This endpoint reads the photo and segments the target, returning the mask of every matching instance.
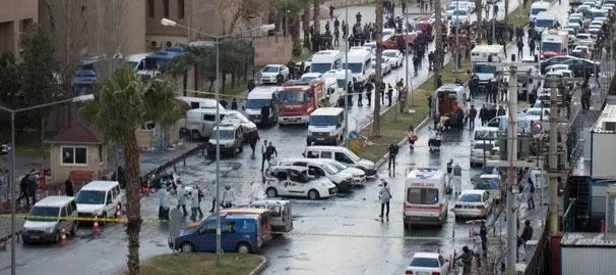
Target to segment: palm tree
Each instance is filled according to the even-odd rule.
[[[313,0],[313,24],[314,30],[316,33],[320,33],[320,18],[319,20],[320,14],[320,5],[322,2],[322,0]]]
[[[139,260],[139,236],[142,222],[140,204],[140,167],[139,163],[140,155],[135,132],[144,122],[151,121],[163,129],[176,122],[179,117],[179,112],[174,97],[174,87],[168,82],[160,80],[155,80],[149,83],[143,83],[140,77],[130,68],[122,68],[115,72],[113,76],[100,82],[93,90],[96,98],[95,103],[87,105],[84,110],[86,115],[93,124],[104,133],[107,138],[124,145],[124,154],[126,182],[126,206],[128,222],[126,229],[128,237],[128,248],[127,263],[129,274],[136,275],[140,273]]]
[[[381,84],[383,81],[382,69],[381,65],[382,61],[382,54],[383,50],[382,41],[383,19],[383,0],[376,0],[376,8],[375,12],[376,18],[375,23],[376,35],[375,39],[376,43],[376,58],[375,67],[376,76],[375,93],[374,116],[373,114],[374,119],[372,132],[374,136],[380,136],[380,94]]]

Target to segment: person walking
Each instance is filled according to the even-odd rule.
[[[475,120],[477,115],[477,111],[474,106],[475,105],[471,105],[469,111],[467,118],[468,119],[469,131],[473,131],[475,126]]]
[[[387,186],[388,184],[384,179],[380,179],[382,183],[378,193],[380,204],[381,202],[381,207],[380,218],[383,219],[384,215],[385,208],[386,208],[385,217],[388,219],[390,208],[390,201],[392,197],[390,190],[391,189]]]
[[[74,196],[74,193],[73,182],[69,179],[68,178],[65,182],[65,195],[68,196]]]
[[[480,227],[480,231],[479,233],[481,238],[482,244],[482,248],[483,256],[486,257],[487,257],[488,245],[487,232],[487,228],[485,224],[485,221],[482,221]]]
[[[188,188],[188,192],[190,200],[191,214],[191,221],[196,223],[198,214],[200,212],[199,196],[198,191],[195,187],[195,189]]]
[[[196,186],[198,202],[198,206],[197,210],[199,214],[199,219],[202,219],[204,215],[202,210],[200,206],[201,206],[201,202],[202,200],[205,196],[203,190],[198,186]]]
[[[186,191],[184,187],[182,185],[178,185],[176,194],[178,202],[177,207],[177,209],[181,209],[183,213],[183,217],[189,216],[186,208],[186,200],[189,195]]]
[[[159,205],[159,211],[158,216],[160,221],[168,221],[169,219],[169,211],[171,206],[170,195],[169,190],[170,192],[171,187],[168,187],[164,188],[164,185],[163,187],[159,189],[157,195],[158,195]]]
[[[518,239],[518,250],[520,246],[524,245],[525,254],[526,253],[528,252],[528,249],[526,245],[527,241],[531,240],[532,238],[533,233],[533,229],[530,224],[530,221],[528,220],[525,221],[525,226],[522,233]]]
[[[524,189],[524,194],[527,202],[527,206],[529,210],[531,210],[535,208],[534,199],[533,197],[535,189],[534,183],[532,181],[529,176],[528,180],[527,178],[527,183],[525,188]]]
[[[266,160],[268,164],[268,168],[271,166],[272,156],[275,155],[277,159],[278,157],[276,147],[274,147],[272,142],[270,141],[265,149],[264,155],[264,159],[262,162],[262,172],[264,168],[263,165]]]
[[[268,144],[268,141],[266,140],[264,140],[264,142],[261,147],[262,161],[261,168],[261,172],[263,172],[264,168],[264,166],[266,159],[265,155]]]
[[[479,112],[479,117],[481,122],[481,126],[485,126],[488,120],[487,117],[487,111],[488,111],[485,105],[486,104],[483,104]]]
[[[231,104],[231,110],[238,110],[238,103],[236,98],[233,98]]]
[[[21,200],[25,198],[27,203],[28,208],[30,205],[30,193],[29,189],[30,189],[31,174],[36,170],[32,169],[29,173],[24,176],[20,181],[19,188],[20,186],[20,192],[19,196],[16,201],[16,202],[19,206]]]
[[[386,84],[383,82],[381,82],[379,90],[380,94],[381,104],[382,105],[386,104],[384,102],[384,96],[386,88]]]
[[[388,102],[388,107],[391,107],[392,103],[392,99],[394,90],[393,86],[390,84],[389,84],[387,92]]]
[[[462,260],[463,268],[463,275],[469,275],[471,274],[471,270],[473,257],[473,252],[467,247],[469,246],[463,246],[463,253],[459,256],[455,258],[455,262],[456,261]]]
[[[461,192],[461,183],[462,171],[461,166],[457,163],[456,162],[453,168],[453,176],[454,182],[455,194],[456,196],[460,194]]]
[[[252,153],[251,158],[254,159],[255,157],[256,144],[257,144],[260,139],[258,132],[258,130],[253,130],[255,131],[250,132],[248,136],[248,142],[252,151]]]
[[[388,148],[389,158],[388,165],[388,169],[391,174],[392,170],[392,166],[393,166],[393,170],[395,173],[395,165],[396,157],[398,153],[399,149],[397,145],[395,144],[390,144]]]
[[[476,261],[477,267],[481,267],[481,258],[483,254],[482,238],[481,237],[479,233],[475,233],[473,239],[473,253]]]

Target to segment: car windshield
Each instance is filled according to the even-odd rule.
[[[307,97],[308,93],[302,90],[288,90],[281,92],[279,95],[280,102],[283,104],[295,105],[302,104],[306,102],[307,102]]]
[[[332,64],[330,63],[312,63],[310,66],[310,72],[313,72],[324,73],[330,70],[332,70]]]
[[[473,147],[476,150],[484,150],[488,151],[493,149],[492,148],[495,146],[491,143],[487,142],[484,145],[484,142],[478,142],[474,144]]]
[[[481,195],[479,194],[462,194],[458,199],[459,202],[481,202]]]
[[[542,50],[545,52],[549,51],[560,52],[562,51],[562,46],[560,43],[550,42],[543,42],[542,45]]]
[[[499,187],[499,180],[495,178],[479,178],[476,183],[475,185],[475,189],[484,190],[494,189],[498,189]]]
[[[532,15],[536,15],[541,12],[547,11],[547,9],[539,8],[534,8],[536,9],[531,9],[531,13]]]
[[[361,63],[349,63],[347,68],[346,64],[344,64],[343,69],[347,69],[351,70],[352,73],[362,73],[363,71],[363,64]]]
[[[460,9],[456,10],[452,13],[455,15],[462,16],[466,16],[468,14],[466,10],[458,10]]]
[[[59,214],[59,210],[61,210],[57,207],[41,207],[37,206],[32,208],[29,214],[25,219],[29,221],[36,221],[40,222],[51,221],[57,220]],[[48,217],[50,218],[45,218]]]
[[[105,197],[106,195],[104,191],[83,190],[78,193],[76,200],[76,204],[104,204],[105,202]]]
[[[439,190],[432,188],[409,188],[407,191],[407,202],[411,204],[434,204],[438,203],[439,199]]]
[[[473,72],[478,73],[483,73],[488,74],[495,73],[496,71],[496,67],[492,65],[481,64],[477,64],[473,66]]]
[[[383,55],[388,57],[395,58],[396,56],[396,52],[392,51],[386,51],[388,52],[383,52]]]
[[[336,116],[329,116],[313,115],[315,116],[310,116],[309,126],[316,126],[318,127],[321,126],[336,126]]]
[[[553,25],[554,24],[554,20],[548,19],[538,19],[540,20],[535,20],[535,26],[538,27],[549,27]]]
[[[267,99],[248,99],[246,103],[246,108],[249,109],[260,109],[265,106],[267,105],[268,107],[270,104],[271,100]]]
[[[492,131],[482,130],[476,130],[474,135],[474,139],[477,140],[491,140],[496,138],[496,132]]]
[[[438,259],[434,258],[413,258],[408,266],[413,267],[432,268],[439,268],[439,263]]]
[[[542,113],[540,109],[529,109],[526,113],[527,115],[532,116],[541,116],[541,112]]]
[[[280,67],[274,66],[266,66],[263,70],[263,72],[268,73],[276,73],[278,72]]]
[[[218,135],[220,140],[227,140],[234,139],[234,131],[232,130],[224,129],[220,129],[222,130],[218,131]],[[217,135],[215,130],[212,134],[211,138],[214,139],[216,139]]]

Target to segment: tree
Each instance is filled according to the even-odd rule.
[[[276,9],[282,23],[278,24],[284,28],[285,24],[288,24],[288,30],[292,40],[293,46],[293,54],[297,55],[301,54],[301,45],[299,41],[300,35],[300,23],[304,23],[303,28],[305,37],[308,37],[307,33],[309,29],[310,21],[308,17],[309,13],[311,0],[275,0],[274,5]],[[308,6],[308,15],[300,17],[300,13]],[[289,16],[288,17],[285,23],[284,21],[285,16]]]
[[[311,10],[310,5],[311,4],[307,3],[304,5],[302,19],[302,26],[303,30],[304,40],[303,44],[305,48],[310,48],[310,35],[312,35],[310,32],[310,18]]]
[[[71,0],[44,0],[42,7],[44,16],[40,17],[41,27],[48,35],[51,39],[59,65],[57,73],[59,74],[60,82],[65,90],[70,90],[72,78],[79,65],[80,58],[84,56],[87,48],[87,43],[88,37],[87,33],[88,23],[84,9]]]
[[[376,8],[375,12],[376,18],[375,23],[376,35],[375,39],[376,43],[376,57],[375,67],[376,76],[375,94],[374,114],[373,131],[373,136],[380,136],[380,92],[381,86],[383,82],[382,67],[381,68],[383,47],[382,42],[383,17],[383,0],[376,0]]]
[[[215,5],[221,19],[222,25],[222,35],[233,33],[237,25],[237,23],[240,19],[244,19],[248,20],[260,16],[262,12],[266,11],[270,4],[269,1],[257,0],[218,0]]]
[[[477,17],[477,22],[480,24],[482,24],[483,8],[483,0],[474,0],[476,8],[475,13]]]
[[[21,88],[20,75],[20,66],[16,62],[15,56],[10,52],[5,52],[0,55],[0,102],[3,106],[7,106],[11,108],[18,108],[16,98],[15,96]]]
[[[321,29],[320,28],[320,5],[322,1],[323,0],[313,0],[313,22],[314,32],[316,33],[320,33]]]
[[[442,42],[442,16],[440,8],[436,8],[435,11],[435,57],[433,61],[434,63],[433,67],[434,71],[434,86],[436,90],[438,87],[439,80],[441,76],[442,62],[444,55]],[[441,7],[441,0],[434,0],[434,7]]]
[[[127,263],[129,274],[136,275],[140,273],[139,260],[139,235],[142,223],[140,201],[140,167],[139,162],[140,154],[135,132],[145,121],[154,121],[161,129],[166,129],[179,118],[179,112],[175,100],[174,87],[168,82],[160,80],[155,80],[149,83],[143,83],[140,77],[130,68],[121,68],[110,77],[98,82],[94,89],[95,102],[87,105],[84,110],[85,114],[94,125],[105,134],[107,138],[124,145],[124,155],[126,182],[126,211],[128,220],[126,230],[128,237],[128,248]]]

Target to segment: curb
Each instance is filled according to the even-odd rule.
[[[253,271],[248,274],[250,275],[258,275],[262,273],[268,266],[269,264],[267,258],[264,256],[260,256],[262,259],[261,265],[260,263]]]

